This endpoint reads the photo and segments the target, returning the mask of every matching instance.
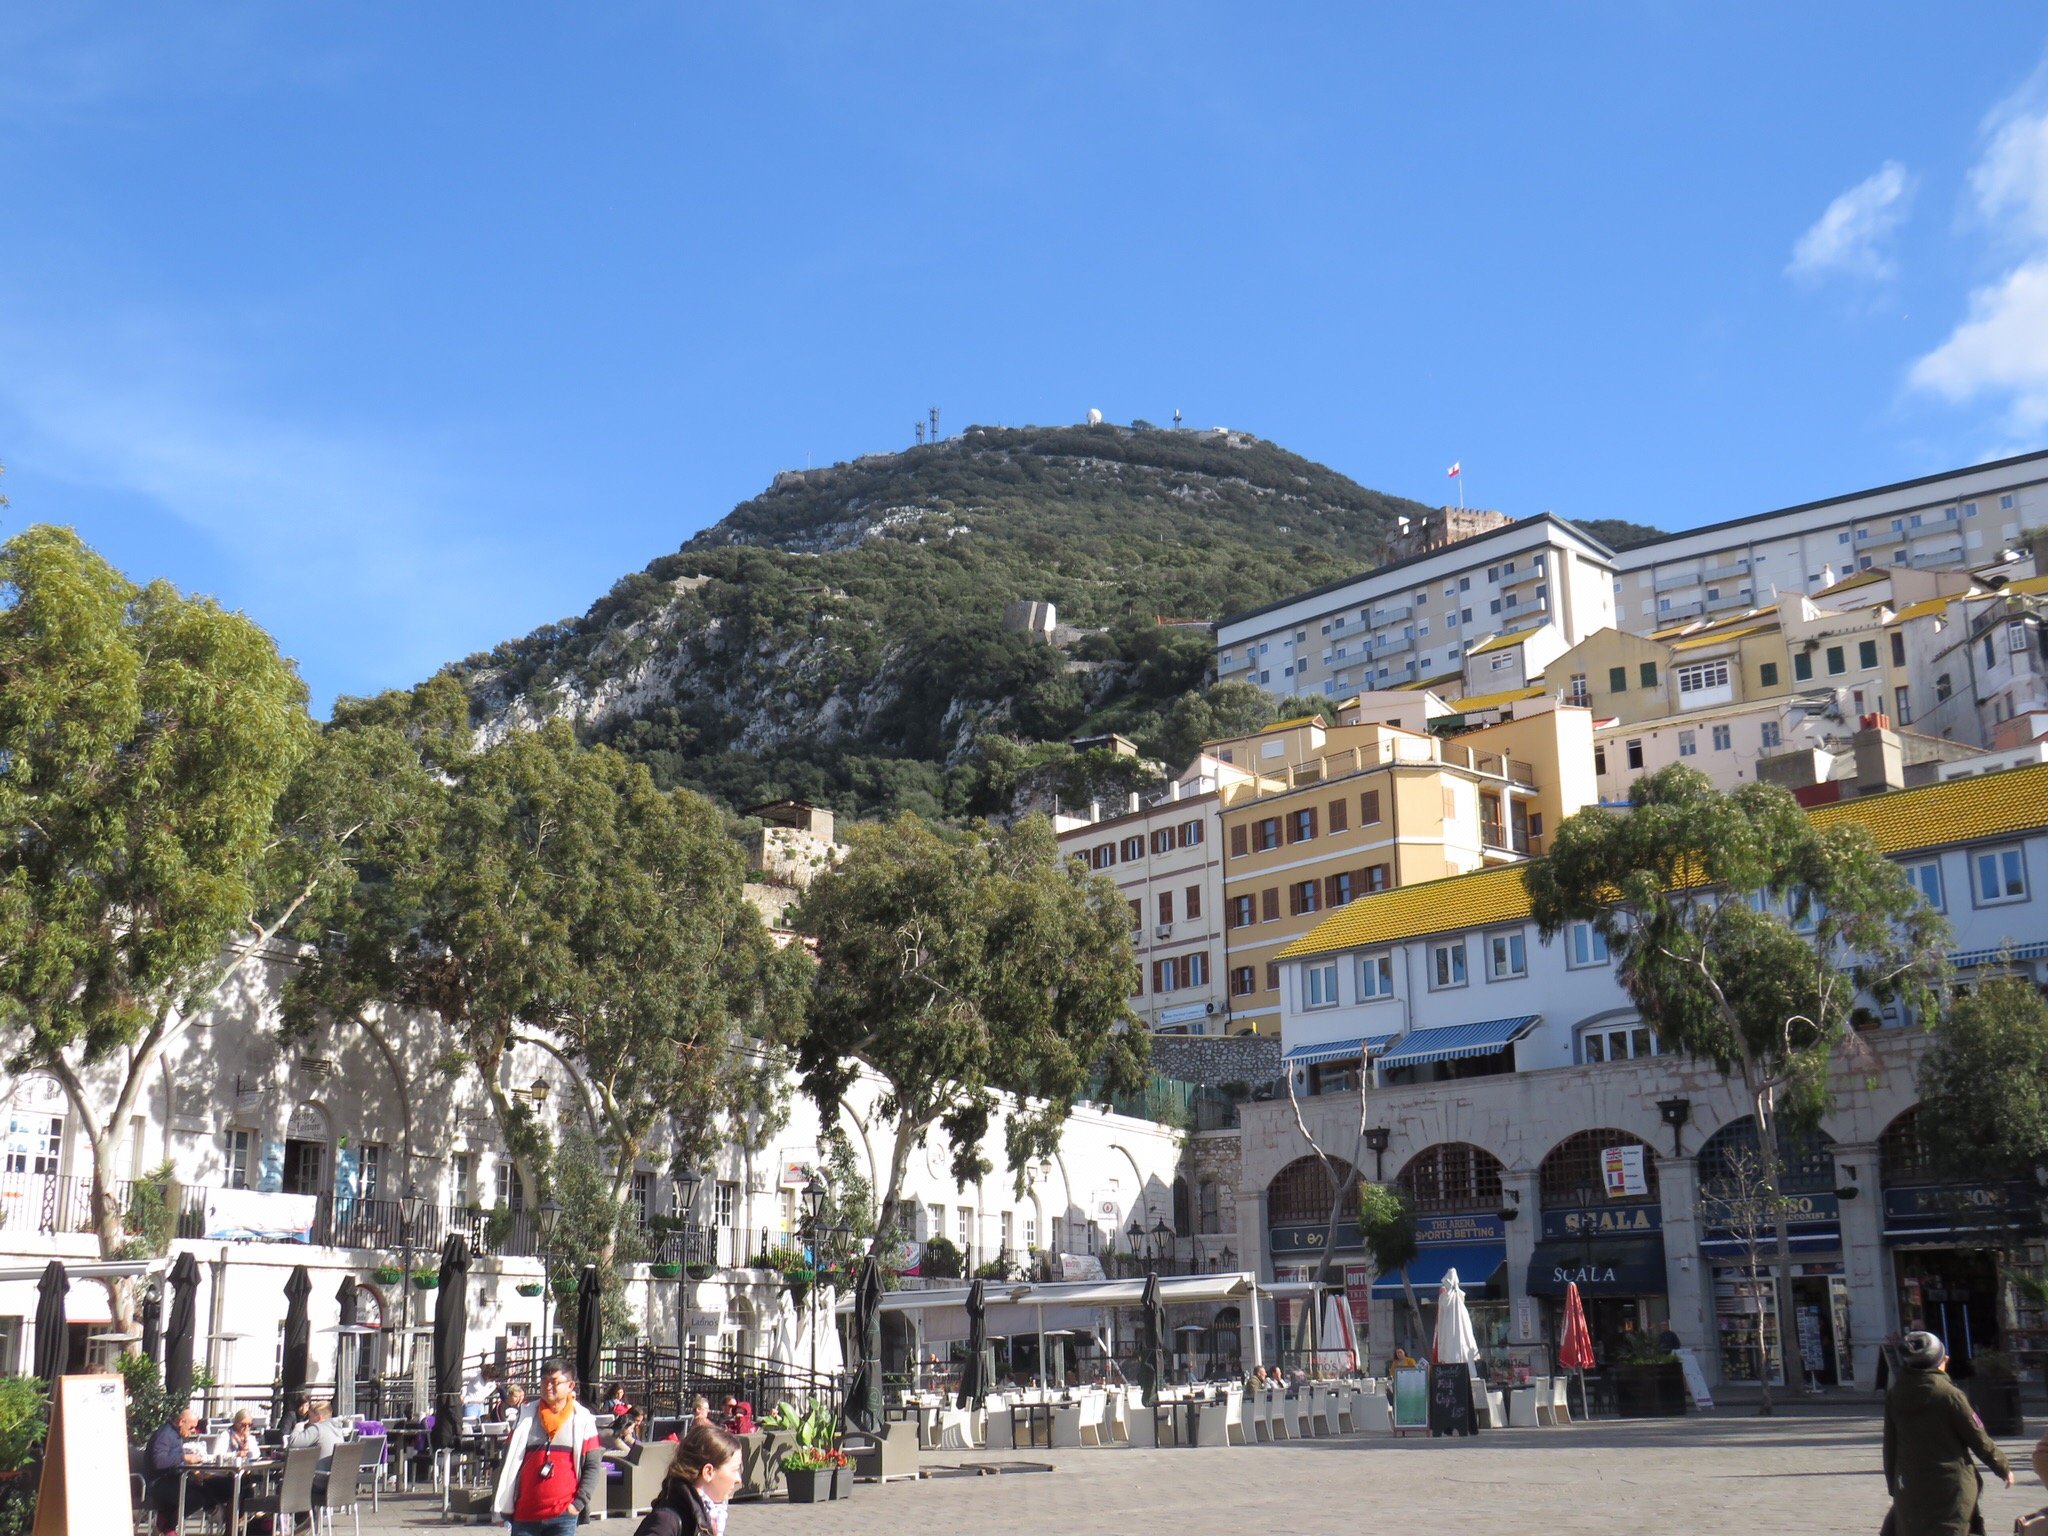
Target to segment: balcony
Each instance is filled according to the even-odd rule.
[[[1499,585],[1503,590],[1545,580],[1548,574],[1546,566],[1533,564],[1501,577]]]
[[[1532,839],[1524,828],[1512,826],[1496,820],[1481,818],[1481,838],[1483,847],[1490,852],[1501,852],[1527,856],[1540,852],[1540,839]]]
[[[1684,572],[1658,573],[1654,582],[1654,590],[1659,593],[1701,585],[1700,578],[1696,571]]]
[[[1748,589],[1738,589],[1724,592],[1720,597],[1710,597],[1705,601],[1708,610],[1717,612],[1747,606],[1752,600],[1752,595]]]
[[[1704,573],[1703,580],[1709,583],[1745,577],[1750,574],[1750,568],[1746,560],[1739,560],[1729,564],[1709,567]]]
[[[1395,635],[1375,640],[1371,652],[1372,659],[1377,660],[1411,651],[1415,648],[1415,641],[1404,635]]]
[[[16,1240],[35,1234],[92,1233],[91,1177],[17,1172],[0,1173],[0,1227]],[[117,1209],[126,1209],[130,1188],[129,1181],[114,1181],[110,1195]]]

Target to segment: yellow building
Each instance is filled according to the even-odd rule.
[[[1220,812],[1224,894],[1225,988],[1232,1032],[1271,1032],[1279,1020],[1278,953],[1331,910],[1374,891],[1521,860],[1540,850],[1546,830],[1597,796],[1589,712],[1540,700],[1525,705],[1522,718],[1444,738],[1375,721],[1327,726],[1314,719],[1285,721],[1255,735],[1207,744],[1208,754],[1248,771],[1251,780],[1227,794]]]

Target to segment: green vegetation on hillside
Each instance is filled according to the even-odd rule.
[[[1622,519],[1571,519],[1575,526],[1617,551],[1664,536],[1664,531],[1651,526]]]
[[[568,712],[586,732],[647,763],[662,784],[691,786],[738,806],[792,794],[861,813],[902,810],[945,817],[1004,809],[1038,769],[1074,782],[1078,765],[1044,744],[1114,730],[1177,765],[1207,736],[1266,723],[1274,706],[1252,689],[1204,687],[1212,646],[1206,625],[1160,625],[1159,618],[1206,621],[1370,568],[1399,517],[1423,511],[1249,436],[1098,427],[972,430],[958,439],[815,471],[792,472],[680,549],[621,581],[581,620],[549,627],[455,667],[482,720]],[[1003,632],[1003,608],[1016,600],[1049,600],[1070,633],[1055,647]]]

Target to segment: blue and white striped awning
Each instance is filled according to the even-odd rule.
[[[1541,1015],[1522,1016],[1415,1031],[1403,1037],[1392,1051],[1380,1058],[1377,1065],[1383,1069],[1494,1054],[1501,1051],[1533,1029],[1541,1021]]]
[[[1968,969],[1999,963],[2003,960],[2021,961],[2048,958],[2048,941],[2032,941],[2010,945],[1949,952],[1947,959],[1952,966],[1958,969]]]
[[[1304,1066],[1346,1060],[1359,1060],[1382,1053],[1397,1037],[1396,1032],[1299,1046],[1286,1052],[1283,1058],[1285,1065]]]

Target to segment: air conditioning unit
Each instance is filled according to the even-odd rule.
[[[1155,938],[1163,940],[1171,936],[1173,926],[1169,923],[1161,923],[1155,927]]]
[[[1218,1004],[1212,1000],[1204,1004],[1205,1014],[1212,1016],[1218,1012]]]

